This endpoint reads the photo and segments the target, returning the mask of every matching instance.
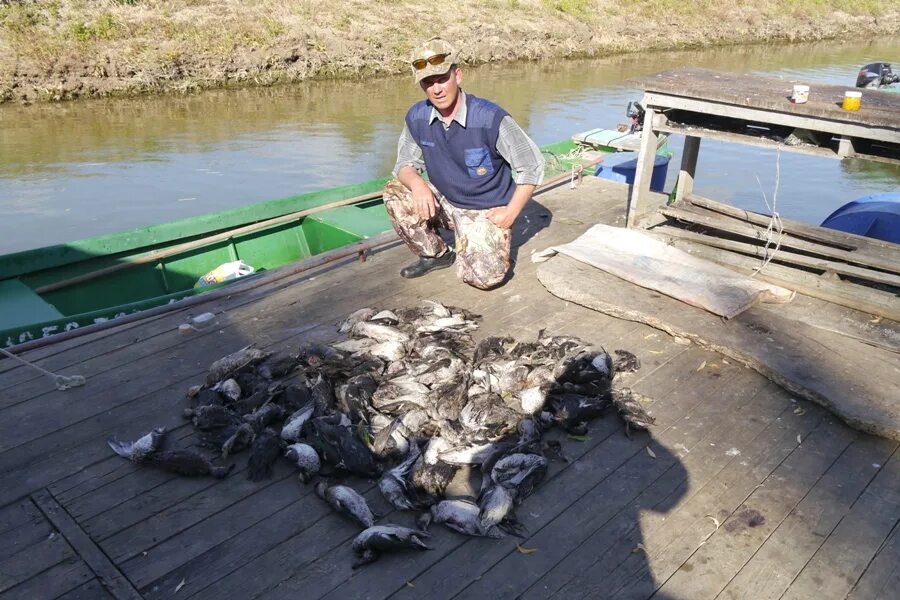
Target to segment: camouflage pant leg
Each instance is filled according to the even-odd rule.
[[[443,205],[452,218],[456,234],[457,270],[458,275],[465,283],[481,289],[490,289],[500,284],[504,279],[510,267],[511,230],[498,227],[486,217],[488,210],[460,209],[451,205],[444,199]]]
[[[413,206],[411,191],[397,179],[392,179],[385,185],[383,197],[386,210],[395,230],[412,252],[418,256],[431,258],[442,255],[447,250],[447,245],[437,231],[438,227],[452,228],[450,220],[445,212],[440,209],[443,204],[440,200],[436,216],[429,220],[423,220],[416,212]],[[436,197],[443,198],[435,188],[429,184]]]

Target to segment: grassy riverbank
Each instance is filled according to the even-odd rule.
[[[442,4],[397,0],[0,0],[0,102],[37,102],[101,96],[183,91],[233,85],[260,85],[322,77],[353,77],[406,72],[408,51],[417,41],[438,33],[458,43],[465,64],[596,56],[653,49],[670,49],[729,44],[879,36],[900,33],[900,0],[746,0],[739,4],[705,0],[466,0]]]

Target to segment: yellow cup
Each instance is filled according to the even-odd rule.
[[[846,91],[844,97],[842,104],[842,109],[849,111],[858,111],[860,107],[862,93],[858,91]]]

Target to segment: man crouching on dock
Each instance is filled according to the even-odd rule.
[[[508,113],[493,103],[462,91],[462,69],[457,64],[457,53],[451,44],[440,38],[433,38],[415,49],[411,62],[415,80],[428,98],[413,105],[406,115],[404,128],[399,140],[397,161],[393,171],[394,178],[384,188],[384,203],[394,228],[418,259],[399,272],[405,278],[419,277],[435,269],[447,268],[456,262],[458,275],[465,283],[481,289],[490,289],[503,281],[510,267],[511,226],[543,178],[544,161],[539,149]],[[455,230],[456,251],[450,249],[438,233],[438,227]],[[426,182],[420,174],[426,170],[430,179]]]

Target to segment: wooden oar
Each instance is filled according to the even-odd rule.
[[[39,294],[57,290],[136,266],[149,263],[237,236],[298,219],[331,209],[375,199],[380,198],[383,193],[375,192],[338,201],[276,217],[182,244],[165,249],[125,259],[115,265],[42,286],[33,290]]]

